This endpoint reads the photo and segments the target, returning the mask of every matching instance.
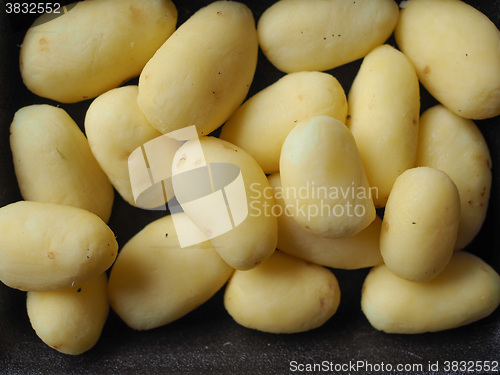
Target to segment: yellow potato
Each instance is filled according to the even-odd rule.
[[[324,267],[312,264],[283,253],[276,252],[260,266],[248,271],[235,271],[226,288],[224,299],[225,308],[235,321],[245,327],[271,333],[295,333],[311,330],[322,325],[335,314],[340,302],[340,291],[337,280],[333,273]]]
[[[395,180],[402,172],[414,166],[417,148],[420,102],[418,78],[410,61],[399,51],[387,44],[376,48],[366,56],[354,80],[348,96],[349,108],[349,114],[347,123],[356,141],[370,186],[374,187],[378,190],[373,199],[376,207],[384,207]]]
[[[412,281],[422,282],[431,280],[440,274],[451,258],[456,241],[460,218],[460,199],[458,190],[456,186],[446,173],[439,170],[427,167],[420,167],[407,170],[398,177],[391,192],[385,209],[380,238],[380,250],[385,263],[390,270],[400,277]]]
[[[413,334],[446,330],[472,323],[489,315],[497,308],[500,302],[500,277],[493,268],[476,256],[459,250],[453,256],[449,264],[441,274],[431,281],[420,283],[408,281],[395,276],[385,265],[378,266],[372,269],[364,282],[361,302],[362,310],[373,327],[388,333]]]
[[[301,121],[288,135],[283,145],[280,160],[280,173],[283,189],[285,193],[283,197],[288,210],[293,217],[303,228],[322,236],[331,238],[350,237],[365,229],[375,218],[376,214],[368,182],[354,138],[348,128],[341,122],[328,116],[317,116]]]
[[[50,202],[83,208],[100,216],[104,221],[108,221],[111,214],[114,196],[113,188],[107,177],[100,167],[92,153],[87,140],[77,125],[63,109],[48,105],[31,105],[20,109],[16,113],[10,129],[11,134],[10,141],[16,174],[21,193],[25,200]]]
[[[128,165],[128,157],[134,150],[149,141],[161,135],[158,131],[151,127],[138,107],[137,102],[138,87],[131,85],[111,90],[101,95],[93,101],[87,111],[85,119],[85,130],[91,150],[102,169],[106,174],[114,187],[129,204],[136,206],[131,187]]]
[[[156,51],[175,30],[177,19],[177,10],[170,0],[153,1],[149,0],[122,0],[118,2],[114,0],[82,1],[70,6],[71,10],[61,16],[54,18],[52,14],[42,15],[28,31],[23,41],[20,53],[20,67],[23,80],[28,89],[37,95],[65,103],[72,103],[95,97],[139,75],[144,66]]]
[[[139,106],[152,126],[164,134],[187,126],[196,125],[200,135],[207,135],[224,123],[232,113],[244,100],[247,94],[255,72],[257,60],[258,44],[254,18],[251,11],[242,3],[227,1],[217,1],[199,10],[186,21],[161,47],[147,64],[140,75],[138,100]]]
[[[258,35],[261,48],[267,58],[280,70],[287,73],[300,71],[315,70],[321,71],[331,69],[363,57],[375,47],[385,42],[394,30],[398,19],[399,10],[396,2],[392,0],[359,0],[355,1],[337,0],[288,0],[277,2],[267,9],[260,18],[258,25]]]
[[[79,285],[104,272],[112,265],[117,255],[118,247],[114,233],[99,217],[83,209],[51,203],[20,201],[0,208],[0,276],[0,280],[9,287],[27,291],[49,291],[68,288]]]
[[[344,269],[355,269],[375,266],[383,263],[379,246],[379,240],[382,220],[377,216],[373,222],[365,229],[352,237],[346,238],[333,239],[319,236],[302,228],[288,213],[282,196],[283,192],[279,172],[268,177],[276,205],[271,211],[273,215],[277,216],[278,224],[278,241],[277,248],[289,254],[313,263],[329,267]]]
[[[336,78],[329,74],[320,72],[297,72],[285,76],[247,100],[228,120],[223,127],[220,137],[242,148],[251,154],[261,166],[266,174],[278,172],[279,168],[279,159],[282,145],[287,135],[300,121],[316,115],[328,115],[345,123],[347,112],[347,102],[344,90]]]
[[[461,205],[461,220],[455,249],[461,249],[468,245],[479,231],[485,219],[489,200],[492,180],[491,159],[487,145],[482,134],[472,121],[459,117],[441,105],[437,105],[424,112],[421,117],[416,165],[432,167],[443,171],[449,175],[459,190]]]
[[[81,354],[92,348],[97,342],[100,337],[109,312],[109,303],[107,293],[107,277],[104,273],[78,286],[58,291],[41,292],[29,291],[27,295],[27,310],[31,325],[40,339],[54,349],[62,353],[73,355]]]
[[[166,216],[151,223],[134,236],[122,249],[111,271],[108,288],[111,305],[115,312],[131,327],[138,330],[152,329],[169,323],[185,315],[209,299],[226,283],[233,271],[218,255],[208,241],[185,248],[180,247],[176,232],[186,219],[185,214],[177,213],[174,221],[172,216]]]
[[[212,242],[216,250],[227,263],[234,268],[244,270],[252,268],[261,263],[273,253],[276,247],[277,239],[277,218],[266,212],[266,207],[274,206],[274,198],[270,195],[263,194],[265,189],[269,189],[269,183],[262,169],[250,154],[226,141],[212,137],[204,137],[200,139],[201,146],[206,162],[215,166],[218,164],[233,165],[237,173],[241,173],[243,181],[240,191],[236,191],[234,183],[212,189],[208,185],[206,194],[212,193],[214,198],[225,194],[227,200],[228,220],[227,226],[224,225],[222,213],[214,211],[213,204],[204,205],[200,200],[194,200],[191,198],[203,190],[200,179],[194,182],[187,179],[173,179],[173,186],[175,194],[183,210],[198,227]],[[200,166],[201,161],[197,155],[197,142],[187,141],[176,153],[172,166],[172,171],[175,175],[187,172]],[[212,177],[216,171],[212,167]],[[215,233],[221,234],[214,237]]]
[[[471,6],[461,1],[437,0],[410,0],[402,11],[395,33],[396,42],[402,51],[407,55],[414,65],[421,83],[437,100],[459,116],[474,119],[482,119],[500,115],[500,32],[492,21],[485,15]]]

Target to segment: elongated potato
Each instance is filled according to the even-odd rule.
[[[355,141],[349,129],[341,122],[328,116],[316,116],[300,122],[288,135],[283,145],[280,160],[280,172],[282,185],[285,192],[284,199],[287,209],[296,221],[304,228],[319,235],[331,238],[350,237],[364,229],[374,220],[376,215],[370,189]]]
[[[286,75],[273,84],[256,94],[244,103],[228,120],[223,127],[220,137],[242,148],[251,154],[261,166],[266,174],[278,172],[279,168],[279,159],[282,145],[287,135],[300,121],[316,115],[327,115],[335,118],[342,122],[346,122],[347,108],[347,102],[344,90],[336,78],[329,74],[320,72],[299,72]]]
[[[420,167],[407,170],[398,177],[391,192],[385,209],[380,238],[380,250],[385,263],[390,270],[400,277],[412,281],[422,282],[431,280],[440,274],[451,258],[456,241],[460,218],[460,199],[458,190],[456,186],[446,173],[439,170],[427,167]]]
[[[395,33],[397,44],[413,63],[421,83],[437,100],[459,116],[474,119],[482,119],[500,115],[500,33],[494,23],[485,15],[471,6],[461,1],[435,0],[411,0],[402,11]]]
[[[122,249],[111,271],[108,288],[112,308],[125,322],[128,326],[138,330],[146,330],[161,326],[180,318],[209,299],[226,283],[233,271],[219,256],[208,241],[188,247],[180,248],[177,232],[187,218],[184,213],[177,213],[174,221],[172,216],[166,216],[151,223],[134,236]]]
[[[235,271],[226,288],[224,299],[225,308],[235,321],[245,327],[271,333],[294,333],[307,331],[319,327],[334,315],[340,302],[340,291],[337,280],[333,273],[324,267],[312,264],[283,253],[276,252],[260,266],[248,271]]]
[[[136,85],[131,85],[111,90],[95,99],[87,111],[85,119],[85,130],[91,150],[102,169],[106,174],[112,184],[122,197],[130,204],[136,206],[131,187],[128,165],[128,157],[134,150],[149,141],[161,135],[147,121],[138,107],[137,102],[138,89]]]
[[[378,266],[372,269],[364,282],[361,302],[362,310],[369,321],[374,328],[390,333],[413,334],[446,330],[472,323],[489,315],[497,308],[500,302],[500,276],[491,267],[478,257],[469,253],[458,251],[453,256],[449,264],[440,275],[431,281],[420,283],[408,281],[398,277],[384,265]]]
[[[177,21],[177,11],[171,0],[149,1],[126,0],[117,2],[113,0],[80,1],[69,6],[70,11],[54,19],[51,13],[41,16],[27,32],[22,44],[20,54],[20,67],[23,80],[28,89],[40,96],[66,103],[72,103],[95,97],[139,75],[146,63],[173,32]]]
[[[62,353],[73,355],[81,354],[92,348],[97,342],[100,337],[109,312],[109,303],[107,293],[107,277],[104,273],[80,285],[68,289],[45,292],[28,291],[27,296],[27,310],[31,325],[40,339],[54,349]]]
[[[323,237],[306,230],[297,223],[287,211],[283,198],[284,191],[282,189],[279,172],[269,176],[268,178],[276,204],[272,209],[271,214],[277,216],[278,224],[278,241],[277,248],[289,254],[313,263],[329,267],[344,269],[355,269],[375,266],[384,263],[380,253],[379,240],[382,220],[377,216],[373,222],[365,229],[352,237],[335,239]]]
[[[387,44],[374,49],[365,58],[354,80],[349,93],[349,114],[347,123],[356,141],[370,186],[375,187],[377,191],[373,198],[376,207],[384,207],[395,180],[401,173],[410,168],[414,167],[417,149],[420,102],[418,78],[410,61],[399,51]]]
[[[63,109],[48,105],[31,105],[20,109],[16,113],[10,129],[10,143],[13,155],[16,175],[23,199],[33,201],[41,201],[73,206],[82,208],[94,213],[107,222],[111,214],[114,196],[113,187],[95,159],[92,153],[87,140],[77,125]]]
[[[355,1],[337,0],[288,0],[277,2],[267,9],[260,18],[258,25],[258,37],[262,50],[268,59],[280,70],[288,73],[293,72],[312,70],[322,71],[331,69],[363,57],[375,47],[385,42],[391,34],[397,23],[399,11],[396,2],[389,0],[359,0]]]
[[[173,188],[176,196],[183,210],[206,236],[210,238],[216,250],[227,263],[234,268],[242,270],[250,269],[261,263],[273,253],[276,247],[277,239],[277,221],[276,217],[266,212],[266,207],[274,206],[274,197],[264,194],[264,190],[269,188],[269,183],[262,169],[250,154],[226,141],[212,137],[202,137],[200,142],[206,163],[214,165],[220,164],[233,165],[241,176],[243,180],[243,186],[238,186],[232,183],[222,186],[218,186],[224,179],[215,179],[215,172],[212,168],[212,180],[215,186],[212,190],[209,183],[205,196],[211,194],[215,201],[218,196],[224,206],[224,214],[214,210],[214,204],[205,205],[198,199],[193,199],[193,196],[202,195],[206,183],[202,185],[200,180],[193,181],[188,179],[173,179]],[[176,153],[172,166],[172,174],[179,175],[192,170],[200,166],[201,161],[197,152],[197,142],[187,141]],[[213,237],[212,233],[218,232],[220,235]],[[224,220],[226,215],[228,221],[226,226]],[[228,172],[222,171],[223,175]]]
[[[50,203],[26,201],[20,201],[0,208],[0,276],[0,280],[9,287],[27,291],[49,291],[68,288],[79,285],[104,272],[111,266],[117,255],[118,246],[113,232],[99,217],[83,209]]]
[[[419,140],[416,165],[432,167],[443,171],[449,175],[456,185],[460,194],[461,208],[461,219],[455,249],[461,249],[469,244],[479,231],[485,219],[489,200],[492,180],[491,159],[488,147],[481,132],[471,120],[464,119],[456,115],[440,104],[427,110],[422,114],[420,122]]]
[[[207,135],[224,123],[232,113],[245,99],[254,75],[257,61],[258,45],[255,23],[252,13],[244,4],[230,1],[217,1],[199,10],[186,21],[161,47],[146,65],[140,76],[138,102],[141,109],[152,126],[164,134],[187,126],[196,125],[200,135]]]

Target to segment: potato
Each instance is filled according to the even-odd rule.
[[[233,271],[219,256],[208,241],[190,247],[180,248],[177,232],[187,218],[184,213],[177,213],[175,218],[169,215],[150,223],[130,240],[122,249],[111,271],[108,288],[112,308],[125,322],[128,326],[138,330],[152,329],[169,323],[185,315],[209,299],[226,283]]]
[[[395,31],[396,42],[402,51],[407,55],[414,65],[419,78],[424,87],[442,104],[459,116],[474,119],[482,119],[500,115],[500,33],[494,23],[485,15],[471,6],[461,1],[435,0],[411,0],[401,12],[400,20]]]
[[[373,327],[388,333],[413,334],[446,330],[472,323],[489,315],[497,308],[500,302],[500,277],[495,270],[478,257],[469,253],[458,251],[453,256],[449,264],[440,275],[431,281],[420,283],[408,281],[398,277],[384,265],[373,268],[367,276],[363,286],[361,304],[363,312]]]
[[[22,195],[25,200],[49,202],[83,208],[94,213],[107,222],[111,214],[114,196],[113,187],[93,156],[87,140],[78,126],[63,109],[48,105],[32,105],[19,109],[15,115],[10,130],[10,142],[17,179]]]
[[[321,71],[328,70],[353,61],[363,57],[375,47],[385,42],[393,31],[397,23],[399,11],[396,3],[392,0],[359,0],[355,1],[337,0],[287,0],[277,2],[267,9],[261,16],[257,27],[260,46],[264,54],[275,67],[286,73],[313,70]]]
[[[152,1],[123,0],[119,2],[112,0],[80,1],[70,6],[71,10],[55,19],[51,13],[40,16],[26,34],[20,50],[20,68],[23,80],[27,88],[37,95],[65,103],[72,103],[95,97],[139,75],[145,64],[175,29],[177,18],[177,10],[170,0]]]
[[[19,201],[0,208],[0,277],[0,281],[10,287],[26,291],[50,291],[77,286],[106,271],[112,264],[117,256],[118,246],[113,232],[99,217],[85,210],[74,207],[42,202]]]
[[[266,174],[278,172],[279,168],[279,159],[282,145],[287,135],[300,121],[316,115],[328,115],[345,123],[347,112],[347,102],[344,90],[336,78],[329,74],[320,72],[298,72],[286,75],[249,99],[240,107],[236,111],[223,126],[220,137],[242,148],[251,154],[261,166]]]
[[[271,213],[277,217],[278,223],[278,241],[277,248],[289,254],[316,264],[341,269],[355,269],[375,266],[383,263],[379,246],[379,240],[382,220],[377,216],[373,222],[365,229],[352,237],[346,238],[333,239],[319,236],[302,228],[287,211],[282,195],[284,194],[281,184],[279,172],[268,177],[268,178],[276,204],[272,209]]]
[[[439,275],[448,263],[452,255],[456,240],[460,219],[460,199],[458,190],[456,186],[446,173],[439,170],[427,167],[420,167],[407,170],[398,177],[391,192],[385,209],[380,238],[380,250],[385,263],[390,270],[400,277],[412,281],[424,282],[432,279]]]
[[[307,331],[321,326],[334,315],[340,302],[340,291],[337,280],[333,273],[324,267],[312,264],[283,253],[276,252],[260,266],[248,271],[235,271],[226,288],[224,296],[224,305],[230,315],[236,322],[245,327],[271,333],[294,333]]]
[[[280,174],[284,193],[283,197],[288,211],[303,228],[322,236],[331,238],[350,237],[364,229],[374,220],[376,215],[370,189],[355,141],[349,129],[341,122],[328,116],[316,116],[302,121],[289,133],[283,145],[280,158]]]
[[[137,102],[138,89],[136,85],[131,85],[108,91],[94,100],[87,111],[85,119],[85,129],[90,147],[99,164],[108,177],[112,184],[119,193],[129,204],[136,206],[132,191],[128,166],[128,158],[133,151],[147,142],[161,135],[147,121],[138,107]]]
[[[78,286],[62,290],[43,292],[28,291],[27,296],[27,310],[31,325],[40,339],[49,346],[62,353],[73,355],[81,354],[92,348],[97,342],[100,337],[109,312],[109,303],[107,293],[107,277],[104,273]]]
[[[441,105],[437,105],[423,112],[421,117],[416,165],[432,167],[443,171],[449,175],[456,185],[460,194],[461,208],[461,219],[455,249],[461,249],[468,245],[480,230],[485,219],[489,200],[492,181],[492,175],[491,168],[492,164],[488,147],[481,132],[471,120],[463,119]]]
[[[200,135],[207,135],[224,123],[232,113],[244,100],[247,94],[255,72],[257,62],[258,44],[255,23],[252,13],[244,4],[228,1],[217,1],[199,10],[186,21],[161,47],[146,65],[140,76],[138,102],[140,108],[152,126],[164,134],[187,126],[196,125]]]
[[[174,178],[172,182],[174,192],[183,210],[212,243],[219,255],[233,268],[244,270],[251,269],[264,261],[275,251],[277,240],[277,218],[267,213],[266,208],[275,205],[273,196],[264,194],[264,190],[270,188],[265,174],[254,158],[242,149],[226,141],[212,137],[202,137],[199,142],[192,140],[188,141],[176,152],[172,165],[172,173],[180,175],[200,167],[203,160],[199,159],[198,146],[200,144],[205,159],[211,170],[212,179],[203,180],[201,175],[195,175],[196,179]],[[197,198],[212,194],[210,205]],[[240,186],[234,183],[240,173],[244,183]],[[218,211],[221,206],[213,206],[218,202],[222,203],[224,213]],[[215,169],[219,165],[226,169]]]
[[[402,53],[387,44],[376,48],[365,57],[351,87],[348,98],[349,106],[349,114],[347,123],[356,141],[370,186],[375,187],[377,192],[373,196],[375,207],[384,207],[395,180],[405,170],[414,167],[418,140],[418,126],[420,105],[419,86],[418,78],[412,65]]]

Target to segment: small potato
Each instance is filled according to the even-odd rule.
[[[407,170],[398,177],[391,192],[385,209],[380,238],[380,250],[385,263],[390,270],[400,277],[412,281],[422,282],[430,280],[438,276],[448,263],[452,255],[456,240],[460,219],[460,199],[458,190],[456,186],[446,173],[439,170],[427,167],[420,167]]]
[[[280,70],[288,73],[293,72],[315,70],[320,71],[329,70],[363,57],[375,47],[385,42],[394,30],[398,19],[399,10],[396,2],[392,0],[359,0],[355,1],[337,0],[288,0],[277,2],[267,9],[260,18],[258,25],[258,37],[263,52],[270,62]]]
[[[219,256],[208,241],[188,247],[180,248],[177,232],[187,218],[184,213],[177,213],[174,221],[172,216],[166,216],[151,223],[134,236],[122,249],[111,271],[108,288],[111,305],[115,312],[133,329],[142,330],[152,329],[167,324],[187,314],[209,299],[226,283],[233,271]]]
[[[311,330],[322,325],[334,315],[340,303],[340,291],[337,280],[333,273],[324,267],[312,264],[283,253],[276,252],[260,266],[248,271],[235,271],[226,288],[224,299],[225,308],[236,322],[245,327],[271,333],[296,333]]]
[[[283,189],[285,193],[283,197],[288,211],[303,228],[322,236],[331,238],[350,237],[365,229],[375,218],[376,214],[368,182],[354,138],[348,128],[341,122],[328,116],[317,116],[301,121],[288,135],[283,145],[280,160],[280,172]]]
[[[22,196],[25,200],[49,202],[83,208],[94,213],[107,222],[111,214],[114,197],[113,188],[107,177],[100,167],[91,151],[88,141],[78,126],[62,108],[46,105],[31,105],[20,109],[16,113],[10,129],[10,143],[13,155],[15,170]]]
[[[100,337],[109,312],[109,303],[107,293],[107,277],[104,273],[78,286],[68,289],[46,292],[28,291],[27,296],[27,310],[31,325],[40,339],[54,349],[62,353],[73,355],[81,354],[92,348],[97,342]]]
[[[327,115],[337,119],[342,122],[346,122],[347,108],[347,102],[344,90],[336,78],[329,74],[320,72],[299,72],[286,75],[249,99],[231,116],[222,129],[220,137],[242,148],[251,154],[261,166],[266,174],[278,172],[279,168],[279,159],[282,145],[287,135],[300,121],[316,115]]]
[[[277,242],[277,219],[265,209],[274,205],[274,197],[264,193],[265,189],[269,189],[269,183],[262,169],[250,154],[226,141],[212,137],[204,137],[199,140],[206,163],[214,165],[225,163],[237,167],[243,179],[244,191],[237,191],[232,184],[211,188],[208,183],[206,195],[219,196],[222,201],[227,203],[228,226],[223,226],[221,232],[222,214],[214,211],[213,205],[203,205],[200,200],[192,199],[194,195],[202,193],[203,188],[200,180],[193,181],[186,179],[173,178],[173,188],[176,196],[183,210],[198,227],[210,240],[219,254],[231,267],[242,270],[251,269],[264,261],[274,252]],[[191,141],[186,142],[176,153],[172,165],[172,173],[177,176],[190,171],[199,167],[201,162],[197,152],[197,142]],[[214,181],[215,169],[211,169],[213,185],[219,184],[220,180]],[[215,232],[221,234],[214,237]]]
[[[455,249],[461,249],[468,245],[480,230],[485,219],[489,200],[492,181],[492,174],[491,170],[492,164],[488,147],[481,132],[471,120],[463,119],[441,105],[437,105],[429,109],[422,114],[420,121],[419,139],[416,165],[431,167],[445,171],[456,185],[460,194],[461,208],[461,219]]]
[[[500,115],[500,32],[492,21],[485,15],[471,6],[461,1],[437,0],[410,0],[402,11],[395,33],[396,42],[401,50],[407,55],[414,65],[421,83],[438,101],[459,116],[472,119],[483,119]]]
[[[241,3],[230,1],[217,1],[199,10],[184,23],[177,30],[159,49],[145,67],[140,76],[138,102],[141,110],[153,127],[164,134],[195,124],[200,135],[207,135],[223,124],[245,99],[254,75],[257,63],[258,44],[254,18],[249,8]]]
[[[348,125],[356,141],[370,186],[377,188],[373,198],[376,207],[384,207],[395,180],[404,171],[414,166],[416,155],[418,139],[418,126],[420,105],[419,86],[418,78],[410,61],[399,51],[387,44],[376,48],[366,56],[354,80],[348,96],[349,108]]]
[[[9,287],[27,291],[50,291],[77,286],[107,270],[113,263],[117,255],[118,247],[114,233],[99,217],[83,209],[50,203],[26,201],[20,201],[0,208],[0,280]]]
[[[500,302],[500,277],[495,270],[478,257],[469,253],[458,251],[453,256],[449,264],[440,275],[431,281],[420,283],[408,281],[398,277],[384,265],[373,268],[367,276],[363,286],[361,304],[363,312],[373,327],[388,333],[413,334],[446,330],[472,323],[489,315],[497,308]]]
[[[138,107],[137,102],[138,89],[136,85],[131,85],[111,90],[95,99],[87,111],[85,119],[85,129],[90,147],[99,164],[108,177],[112,184],[119,193],[129,204],[136,206],[131,187],[128,165],[128,157],[134,150],[149,141],[161,135],[147,121]]]
[[[70,10],[56,18],[50,13],[40,16],[26,34],[20,50],[20,68],[23,80],[27,88],[37,95],[65,103],[72,103],[95,97],[139,75],[144,66],[156,51],[175,30],[177,19],[177,11],[173,3],[169,0],[154,1],[150,0],[94,0],[77,2],[68,6]]]
[[[278,224],[278,241],[277,248],[289,254],[313,263],[329,267],[344,269],[356,269],[375,266],[383,263],[379,246],[379,240],[382,220],[377,216],[373,222],[365,229],[352,237],[346,238],[333,239],[319,236],[301,227],[286,210],[279,173],[267,177],[272,188],[276,204],[272,213],[277,216]]]

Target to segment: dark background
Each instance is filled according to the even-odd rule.
[[[287,335],[268,334],[247,329],[236,324],[224,309],[221,291],[201,307],[175,322],[163,327],[144,332],[137,332],[129,328],[111,311],[100,340],[94,348],[78,357],[61,354],[45,345],[36,335],[30,325],[25,306],[25,293],[0,285],[0,374],[133,374],[137,373],[200,374],[290,374],[290,362],[305,363],[365,361],[372,364],[423,364],[426,370],[429,363],[449,361],[485,361],[500,360],[500,309],[481,321],[456,329],[442,332],[417,335],[388,335],[372,328],[362,313],[360,307],[361,286],[368,270],[349,271],[333,270],[339,281],[342,297],[338,311],[324,326],[306,333]],[[39,103],[59,104],[30,94],[23,85],[18,68],[18,55],[25,29],[34,20],[28,17],[8,17],[5,13],[5,0],[0,1],[0,207],[21,199],[15,178],[8,140],[10,123],[16,110],[23,106]],[[497,168],[500,163],[500,118],[476,122],[483,133],[489,146],[493,163],[493,182],[489,210],[483,229],[467,250],[477,254],[500,272],[499,198],[500,174]],[[132,208],[116,194],[113,214],[108,224],[114,231],[121,246],[143,226],[164,214]],[[282,76],[260,53],[258,67],[249,95],[256,93]],[[500,27],[500,0],[495,0],[466,1],[487,14],[496,25]],[[361,62],[357,61],[331,71],[347,92]],[[198,9],[212,1],[191,1],[173,0],[179,11],[179,25]],[[81,127],[90,101],[62,106]],[[246,1],[257,19],[273,1]],[[422,89],[422,111],[436,102]],[[387,43],[394,44],[392,37]]]

